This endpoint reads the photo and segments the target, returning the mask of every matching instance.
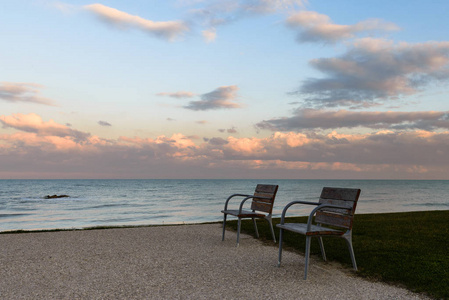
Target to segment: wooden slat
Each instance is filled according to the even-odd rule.
[[[343,215],[334,213],[326,212],[318,212],[316,213],[315,222],[318,223],[345,228],[349,229],[353,226],[352,225],[353,216],[347,215]]]
[[[351,200],[351,201],[340,200],[330,199],[325,199],[319,198],[319,203],[325,204],[329,204],[338,206],[342,206],[346,207],[351,208],[351,212],[345,209],[325,208],[322,210],[326,211],[330,211],[343,214],[350,214],[352,215],[355,209],[355,206],[356,202]]]
[[[253,199],[257,199],[257,201],[267,202],[269,203],[273,202],[274,196],[273,194],[263,193],[254,193],[254,196],[257,196]],[[264,198],[270,198],[268,199],[262,199]],[[260,198],[255,198],[257,197],[262,197]]]
[[[287,223],[285,224],[278,224],[277,227],[280,228],[295,232],[306,235],[314,236],[325,235],[336,235],[340,236],[340,235],[344,234],[344,232],[339,230],[332,229],[314,225],[311,226],[311,230],[307,232],[307,224],[303,223]]]
[[[321,229],[323,230],[317,231],[311,231],[306,233],[307,236],[318,236],[331,235],[335,235],[340,236],[344,233],[340,232],[326,230],[326,228]]]
[[[352,211],[351,212],[341,209],[326,209],[326,210],[335,212],[343,214],[348,214],[353,215],[355,211],[357,202],[360,195],[361,190],[359,189],[340,188],[324,187],[321,194],[319,202],[322,203],[330,204],[334,205],[352,207]]]
[[[358,199],[360,195],[360,189],[336,188],[324,187],[321,194],[319,202],[322,203],[341,206],[346,206],[352,208],[351,210],[328,208],[324,208],[316,213],[315,222],[327,225],[335,226],[350,229],[352,228],[352,222]]]
[[[278,185],[268,185],[258,184],[255,189],[254,196],[260,197],[264,197],[262,198],[253,198],[251,206],[251,209],[254,210],[265,212],[271,214],[276,194],[278,189]],[[264,198],[270,198],[268,199],[262,199]]]
[[[278,187],[278,185],[270,185],[258,184],[256,187],[255,193],[256,192],[261,192],[273,194],[276,194]]]
[[[247,217],[253,217],[262,218],[266,216],[264,214],[256,213],[255,213],[251,211],[246,210],[242,210],[242,212],[243,213],[239,214],[239,210],[228,210],[224,211],[223,209],[222,213],[225,213],[230,215],[242,217],[242,218]]]
[[[360,193],[360,189],[337,188],[328,187],[324,187],[321,194],[320,198],[325,199],[343,200],[348,201],[357,201],[359,197]]]
[[[253,201],[251,207],[252,210],[262,211],[268,213],[270,213],[272,211],[272,207],[274,207],[270,204],[257,202]]]

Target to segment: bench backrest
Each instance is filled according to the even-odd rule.
[[[320,196],[319,203],[323,203],[347,207],[351,209],[342,209],[324,208],[316,213],[315,222],[321,224],[330,225],[342,228],[352,229],[354,214],[361,190],[359,189],[338,188],[324,187]]]
[[[268,185],[258,184],[255,189],[254,196],[269,198],[269,199],[256,198],[256,197],[252,199],[251,209],[254,210],[265,212],[271,214],[272,212],[273,206],[275,199],[276,194],[278,189],[278,185]]]

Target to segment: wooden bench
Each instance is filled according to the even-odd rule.
[[[223,225],[222,241],[224,241],[227,215],[231,215],[238,218],[237,241],[237,247],[239,244],[239,240],[241,225],[241,218],[252,218],[254,225],[257,239],[259,236],[255,218],[265,219],[269,222],[274,242],[276,242],[276,240],[272,223],[272,210],[278,188],[278,185],[270,185],[258,184],[253,195],[239,194],[234,194],[228,197],[225,203],[224,210],[220,211],[224,214]],[[228,205],[229,201],[235,197],[242,197],[244,198],[240,203],[239,209],[229,210]],[[250,211],[243,209],[245,202],[252,198]]]
[[[357,270],[356,262],[352,245],[352,231],[354,214],[361,190],[359,189],[337,188],[324,187],[318,202],[294,201],[286,205],[282,212],[281,221],[277,226],[280,230],[279,252],[278,267],[281,263],[282,253],[282,247],[284,230],[295,232],[306,236],[305,265],[304,279],[307,279],[308,266],[309,262],[311,238],[317,236],[323,258],[326,262],[326,257],[322,237],[329,236],[341,237],[346,240],[354,269]],[[316,206],[309,215],[307,223],[285,223],[285,216],[288,209],[295,204],[313,205]]]

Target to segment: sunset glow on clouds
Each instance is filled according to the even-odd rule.
[[[444,39],[445,34],[415,17],[381,13],[392,5],[377,1],[375,10],[367,3],[354,8],[351,16],[338,11],[344,0],[324,5],[310,1],[241,0],[203,1],[179,0],[162,2],[137,1],[130,3],[111,1],[100,3],[87,2],[21,1],[6,3],[0,17],[12,32],[3,38],[9,46],[0,56],[2,66],[0,84],[0,178],[318,178],[449,179],[449,111],[446,87],[449,77],[449,40]],[[408,5],[409,9],[422,16],[443,12],[445,7],[424,6],[414,2],[397,1],[396,6]],[[447,28],[446,19],[434,17],[442,28]]]
[[[38,84],[32,83],[20,83],[4,82],[0,82],[0,99],[5,101],[14,102],[25,102],[41,104],[50,105],[54,105],[52,100],[39,96],[42,86]]]
[[[237,168],[244,168],[246,173],[256,177],[266,177],[258,175],[259,171],[266,170],[278,175],[283,174],[289,177],[297,172],[306,171],[316,174],[340,171],[344,173],[355,174],[369,171],[375,177],[385,172],[396,172],[405,177],[414,174],[444,174],[448,159],[446,154],[449,150],[449,132],[434,133],[427,131],[417,131],[396,133],[392,131],[381,131],[368,134],[339,134],[335,132],[326,135],[322,134],[285,133],[277,132],[266,138],[237,138],[230,136],[226,139],[215,138],[205,141],[195,137],[188,137],[181,134],[151,138],[121,137],[115,140],[109,140],[67,128],[52,121],[43,121],[36,114],[13,116],[1,116],[0,121],[5,126],[13,127],[19,131],[9,135],[0,135],[0,146],[2,157],[9,157],[7,165],[14,165],[16,170],[28,171],[29,166],[54,166],[53,172],[57,166],[78,170],[84,169],[94,176],[106,176],[112,172],[123,175],[132,167],[136,173],[142,176],[152,169],[163,166],[179,175],[187,176],[190,168],[201,170],[207,174],[214,173],[218,167],[225,178],[233,174]]]
[[[358,34],[368,33],[372,31],[392,31],[399,30],[399,27],[395,24],[378,19],[370,19],[359,22],[353,25],[347,25],[333,24],[329,16],[312,11],[299,11],[287,18],[287,24],[293,28],[300,28],[301,31],[298,36],[298,41],[303,42],[327,42],[334,43],[338,41],[354,37]]]
[[[188,26],[181,21],[170,21],[156,22],[123,12],[113,8],[100,4],[92,4],[84,6],[85,9],[92,12],[101,20],[118,28],[126,29],[130,27],[133,27],[166,39],[172,40],[183,33],[188,30]]]

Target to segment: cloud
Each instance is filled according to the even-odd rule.
[[[99,120],[101,121],[98,121],[98,124],[101,126],[107,126],[105,127],[109,126],[112,126],[109,122],[103,121]]]
[[[370,19],[351,25],[341,25],[332,23],[330,17],[326,15],[311,11],[301,11],[291,15],[286,21],[288,26],[295,29],[299,29],[298,38],[297,38],[299,42],[314,42],[335,43],[342,40],[353,38],[358,34],[380,31],[392,31],[399,30],[399,27],[392,23],[377,19]]]
[[[86,141],[90,135],[89,133],[85,133],[77,130],[72,129],[65,125],[59,124],[51,120],[45,123],[39,115],[32,113],[28,114],[14,114],[10,116],[0,115],[0,123],[6,128],[13,128],[23,132],[33,133],[39,136],[70,137],[77,141]]]
[[[211,0],[209,1],[182,1],[183,4],[190,7],[190,13],[192,17],[192,23],[199,23],[201,27],[206,28],[206,29],[202,31],[203,38],[209,43],[215,40],[217,36],[217,28],[237,21],[241,19],[257,15],[270,14],[281,12],[302,7],[308,2],[305,0]]]
[[[223,133],[225,132],[233,134],[231,133],[237,133],[237,131],[235,127],[233,126],[232,128],[226,129],[218,129],[219,132]]]
[[[238,87],[235,85],[231,86],[226,86],[220,87],[211,92],[201,95],[201,100],[195,101],[191,101],[188,105],[184,106],[184,108],[197,111],[213,110],[218,109],[224,109],[239,108],[242,106],[234,101],[236,101]]]
[[[267,129],[275,131],[308,130],[306,129],[325,129],[346,128],[363,127],[377,129],[417,129],[426,130],[449,129],[449,111],[444,112],[434,111],[404,112],[371,112],[340,110],[336,111],[328,110],[306,109],[297,109],[292,117],[275,119],[259,122],[256,126],[261,129]]]
[[[363,107],[379,104],[380,101],[399,99],[399,97],[418,93],[425,87],[431,84],[445,82],[449,77],[449,42],[430,42],[414,44],[404,43],[395,44],[391,41],[379,39],[365,38],[356,41],[353,46],[340,57],[315,59],[310,62],[311,66],[327,76],[322,78],[310,78],[305,80],[297,91],[292,93],[302,96],[308,105],[326,107],[346,106]]]
[[[163,92],[155,94],[158,96],[166,96],[174,98],[190,98],[195,96],[197,94],[187,91],[179,91],[177,92],[172,93],[168,92]]]
[[[216,137],[210,139],[209,138],[208,143],[212,145],[219,146],[225,145],[229,143],[228,141],[222,138]]]
[[[38,84],[32,83],[20,83],[4,82],[0,82],[0,100],[16,103],[14,102],[26,102],[53,106],[55,105],[53,100],[43,97],[39,97],[40,90],[43,86]]]
[[[256,14],[266,14],[295,9],[299,7],[303,7],[308,1],[304,0],[211,0],[209,1],[197,1],[186,3],[186,5],[191,7],[191,12],[195,15],[209,20],[209,23],[215,26],[232,22],[240,18]]]
[[[158,22],[145,19],[139,16],[132,15],[101,4],[90,4],[83,7],[94,14],[103,22],[116,28],[122,29],[135,28],[167,40],[173,40],[186,32],[190,29],[184,21],[170,21]]]
[[[241,2],[241,7],[246,11],[258,13],[273,13],[277,11],[293,9],[297,7],[303,7],[306,2],[308,1],[304,0],[245,0]]]
[[[64,3],[59,1],[55,1],[51,3],[51,5],[54,9],[55,8],[65,14],[73,13],[79,9],[77,6],[70,4]]]
[[[440,163],[447,166],[447,161],[444,157],[445,151],[449,150],[449,132],[439,133],[424,131],[401,132],[381,131],[369,134],[339,134],[335,131],[329,134],[306,134],[289,132],[285,133],[276,132],[272,136],[263,139],[251,138],[239,139],[230,137],[226,146],[226,157],[235,159],[248,160],[260,160],[264,161],[277,160],[286,162],[332,164],[344,164],[382,166],[386,164],[400,167],[421,165],[428,168],[435,167]]]
[[[123,137],[116,139],[104,139],[68,128],[53,121],[44,122],[37,114],[1,116],[2,125],[14,128],[17,132],[10,134],[0,134],[0,178],[18,177],[30,174],[38,178],[231,178],[299,178],[397,178],[433,178],[448,179],[447,170],[449,147],[449,131],[439,133],[421,130],[396,132],[386,130],[365,134],[344,134],[334,131],[328,134],[311,133],[275,132],[270,136],[262,138],[250,137],[243,138],[229,137],[225,139],[217,137],[205,138],[201,141],[198,137],[189,137],[180,133],[169,136],[159,136],[155,138]],[[84,139],[76,138],[82,134]]]
[[[211,29],[203,30],[202,33],[203,37],[206,42],[209,43],[215,41],[217,35],[216,30],[215,28],[209,28]]]
[[[204,110],[208,110],[230,108],[238,108],[242,106],[236,102],[238,87],[234,85],[232,86],[225,86],[219,87],[211,92],[199,95],[201,100],[194,101],[190,101],[184,108],[197,111]],[[196,96],[197,94],[187,91],[179,91],[177,92],[162,92],[155,94],[158,96],[164,96],[181,99],[182,98],[190,98]]]

